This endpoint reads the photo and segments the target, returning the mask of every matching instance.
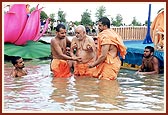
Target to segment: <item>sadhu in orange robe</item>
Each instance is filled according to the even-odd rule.
[[[119,57],[120,56],[118,56],[114,58],[113,59],[110,52],[108,52],[107,56],[104,62],[99,64],[96,68],[96,71],[95,71],[93,76],[98,78],[101,79],[105,79],[112,80],[116,79],[121,66],[121,61]],[[115,45],[120,53],[120,54],[123,58],[126,54],[126,48],[121,37],[121,36],[118,35],[114,30],[110,29],[105,29],[107,30],[104,30],[100,33],[98,35],[98,47],[97,51],[98,49],[97,55],[100,56],[101,54],[101,49],[102,45],[109,44]]]
[[[94,72],[96,68],[90,68],[88,67],[88,63],[92,63],[94,60],[94,56],[93,58],[89,60],[89,61],[85,63],[81,63],[75,62],[74,65],[74,75],[76,76],[91,77],[93,76],[93,72]],[[91,48],[94,44],[95,46],[94,41],[91,41],[92,38],[87,37],[85,42],[84,46],[80,47],[80,48],[77,46],[75,41],[72,41],[71,46],[72,44],[72,48],[75,47],[78,49],[76,50],[80,50],[81,47],[83,49],[81,50],[86,50],[87,52],[86,48],[87,46],[91,46]]]
[[[164,33],[164,10],[160,11],[154,20],[151,25],[151,30],[152,34],[151,32],[152,36],[152,40],[154,43],[155,44],[161,44],[159,45],[164,46],[164,40],[162,40],[160,35],[158,34],[157,33],[157,32]]]
[[[83,63],[75,63],[74,66],[74,75],[79,76],[84,76],[82,77],[86,76],[84,77],[88,76],[86,77],[92,77],[93,76],[93,72],[94,72],[96,68],[90,68],[88,67],[88,63],[94,62],[93,61],[93,59],[87,63],[81,64]]]
[[[54,77],[62,77],[66,78],[71,76],[70,68],[68,62],[69,61],[58,59],[52,59],[51,63],[50,67],[51,65],[51,70],[53,73]]]

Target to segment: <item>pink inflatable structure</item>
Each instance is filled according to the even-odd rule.
[[[40,15],[42,8],[38,9],[38,5],[37,5],[35,10],[33,11],[29,17],[27,16],[26,9],[26,5],[24,4],[14,4],[9,11],[9,12],[6,13],[4,17],[4,42],[7,43],[11,43],[17,45],[24,45],[28,42],[26,41],[38,41],[43,34],[44,34],[48,27],[49,19],[47,19],[45,26],[41,34],[40,31],[40,25],[41,27],[40,20]]]

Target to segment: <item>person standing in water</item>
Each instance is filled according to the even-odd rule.
[[[53,72],[54,77],[69,77],[71,76],[70,67],[68,63],[69,60],[76,61],[80,61],[81,58],[79,57],[72,57],[67,55],[67,46],[70,46],[71,43],[66,36],[66,29],[64,25],[62,24],[58,24],[56,28],[56,35],[53,39],[52,37],[50,45],[51,47],[51,54],[52,58],[50,66],[51,67],[51,71]]]
[[[126,52],[126,48],[120,35],[117,34],[114,30],[110,29],[110,20],[106,17],[102,17],[98,22],[98,28],[100,33],[98,35],[97,57],[98,55],[97,60],[92,63],[88,65],[91,68],[96,67],[96,71],[94,72],[94,76],[100,79],[113,80],[115,80],[116,79],[121,66],[121,61],[119,56],[119,52],[120,54],[123,59],[125,59]]]
[[[93,71],[95,71],[95,68],[88,68],[88,63],[90,63],[94,61],[96,57],[96,47],[93,39],[87,35],[86,34],[86,30],[84,26],[82,25],[78,25],[80,26],[77,26],[75,30],[75,34],[76,36],[72,39],[71,46],[71,56],[74,57],[81,57],[82,59],[82,61],[80,62],[75,62],[74,65],[74,75],[79,76],[89,76],[89,77],[93,76]]]
[[[12,65],[13,63],[14,68],[10,74],[10,76],[15,77],[20,77],[24,76],[28,74],[27,70],[24,69],[25,66],[24,63],[23,59],[19,56],[15,56],[17,57],[13,57],[11,61]]]
[[[154,48],[151,46],[146,46],[144,50],[144,56],[142,60],[142,64],[140,68],[136,73],[137,74],[147,75],[148,74],[158,74],[159,72],[159,62],[157,58],[157,57],[154,56]]]

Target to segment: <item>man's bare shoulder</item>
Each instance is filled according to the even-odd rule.
[[[50,43],[52,44],[56,42],[56,38],[55,37],[51,39]]]
[[[153,58],[154,61],[158,61],[158,59],[155,55]]]
[[[51,38],[51,41],[54,41],[55,39],[55,37]]]
[[[15,69],[13,69],[10,74],[11,77],[15,77],[16,75]]]
[[[88,41],[93,43],[94,41],[92,37],[91,36],[87,36],[87,39]]]

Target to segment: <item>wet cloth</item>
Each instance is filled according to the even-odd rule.
[[[121,61],[119,57],[120,56],[118,56],[114,58],[113,58],[111,53],[109,51],[104,62],[99,64],[96,68],[96,71],[95,71],[93,76],[96,77],[100,78],[101,79],[109,79],[111,80],[116,79],[121,66]],[[115,45],[117,48],[121,56],[122,57],[124,58],[126,54],[126,48],[121,37],[121,36],[118,35],[115,31],[111,29],[106,29],[108,30],[103,30],[102,32],[98,34],[98,47],[97,52],[98,50],[97,55],[100,56],[101,54],[101,49],[102,45],[109,44]]]
[[[153,29],[152,38],[153,43],[156,36],[158,38],[156,42],[156,44],[161,43],[159,44],[164,44],[162,38],[161,40],[161,36],[156,33],[158,32],[162,32],[163,34],[164,30],[164,12],[162,9],[162,11],[158,13],[158,14],[154,20],[151,25],[151,29],[152,31]]]
[[[94,62],[93,61],[93,59],[87,63],[84,64],[80,63],[75,63],[74,66],[74,75],[79,76],[83,76],[92,77],[93,76],[93,72],[94,72],[96,68],[94,67],[95,68],[90,68],[88,67],[88,63]]]
[[[116,79],[121,66],[121,62],[119,57],[115,57],[114,59],[111,58],[109,63],[107,60],[103,63],[99,64],[96,68],[96,71],[93,72],[93,77],[98,77],[96,78],[103,79],[114,80]]]
[[[51,62],[51,70],[53,73],[55,78],[56,77],[70,77],[71,75],[70,68],[68,62],[64,60],[57,59],[53,59]]]

